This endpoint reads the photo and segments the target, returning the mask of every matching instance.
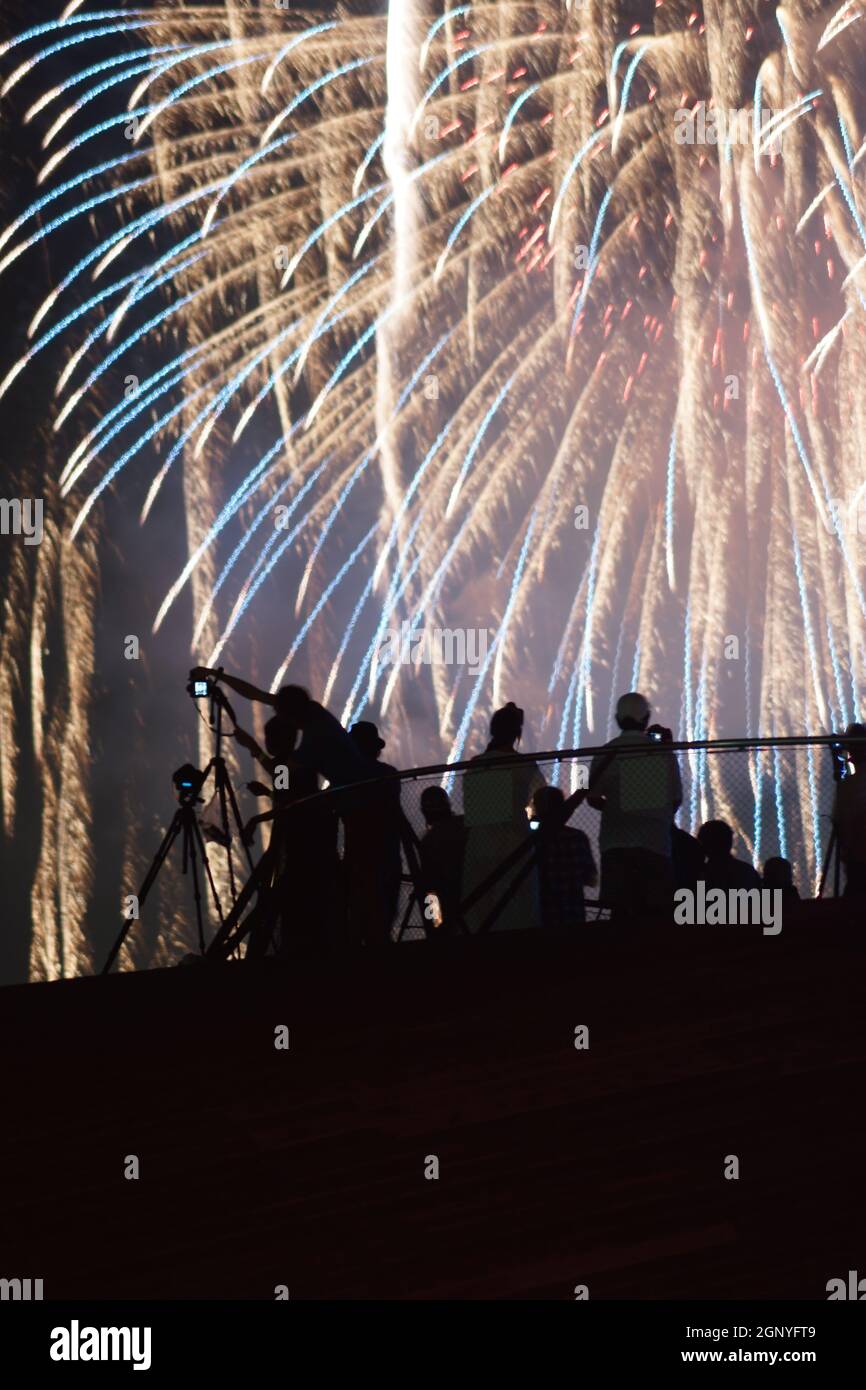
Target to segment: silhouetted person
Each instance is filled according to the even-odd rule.
[[[649,751],[656,745],[647,732],[651,712],[649,702],[639,692],[629,692],[618,699],[615,718],[621,732],[605,746],[606,751],[595,756],[591,765],[588,794],[589,804],[602,812],[599,839],[601,858],[601,898],[612,907],[614,917],[672,912],[674,883],[671,830],[675,813],[683,797],[677,758],[669,751]],[[644,754],[632,750],[647,749]]]
[[[562,931],[585,922],[584,888],[597,885],[598,876],[588,837],[583,831],[565,824],[552,828],[561,816],[565,800],[564,794],[558,787],[544,786],[535,791],[532,805],[539,825],[538,868],[541,925],[544,930]]]
[[[800,895],[793,881],[793,868],[790,862],[782,857],[772,857],[767,859],[764,865],[762,879],[762,887],[771,890],[781,890],[783,905],[800,901]]]
[[[726,892],[731,889],[761,889],[761,878],[752,865],[732,856],[733,832],[730,825],[720,820],[712,820],[702,825],[698,832],[698,840],[707,858],[702,877],[708,889],[720,889]]]
[[[675,890],[684,889],[696,892],[698,880],[702,878],[705,862],[704,852],[698,840],[674,822],[671,829],[672,861]]]
[[[837,851],[845,870],[844,896],[866,896],[866,725],[851,723],[845,733],[848,737],[862,742],[853,742],[846,746],[846,754],[854,770],[837,782],[833,812],[833,820],[837,838]]]
[[[190,674],[192,679],[215,679],[249,699],[269,705],[290,724],[300,730],[301,736],[299,745],[285,754],[288,766],[309,768],[325,778],[330,787],[343,787],[362,780],[369,773],[357,747],[337,718],[313,699],[304,688],[290,684],[273,693],[265,691],[242,679],[210,668],[196,667]]]
[[[513,755],[522,735],[524,717],[522,709],[510,702],[491,716],[490,740],[485,751],[472,759],[472,767],[463,777],[463,804],[467,838],[464,868],[463,899],[478,886],[531,834],[527,814],[533,792],[545,782],[536,764],[530,759],[508,763],[502,760]],[[531,870],[523,879],[493,924],[493,930],[523,929],[537,925],[537,878]],[[479,929],[492,909],[526,867],[526,860],[521,858],[465,913],[467,928],[474,933]]]
[[[453,935],[463,929],[460,907],[464,854],[467,834],[463,815],[454,814],[447,792],[441,786],[429,786],[422,793],[420,803],[427,829],[420,842],[419,851],[421,882],[424,895],[425,927],[428,935]],[[438,902],[440,918],[438,925],[433,924],[427,914],[427,896],[434,894]]]
[[[330,799],[318,796],[318,776],[314,770],[290,765],[298,729],[281,715],[274,715],[265,725],[266,752],[262,751],[254,739],[238,727],[235,732],[236,739],[256,758],[272,779],[272,790],[254,781],[247,786],[256,795],[269,797],[274,808],[270,816],[255,818],[250,826],[265,818],[272,820],[270,848],[275,852],[270,889],[271,912],[278,926],[277,948],[284,955],[293,943],[327,941],[333,932],[339,866],[336,837],[337,821]],[[249,956],[261,955],[268,947],[261,928],[251,930]],[[306,803],[293,812],[289,808],[301,800]]]
[[[374,723],[359,720],[350,730],[350,739],[364,768],[363,778],[382,780],[382,786],[359,787],[343,817],[345,833],[345,858],[350,934],[355,941],[375,946],[389,942],[391,927],[397,910],[402,876],[400,784],[393,767],[379,760],[385,744]]]

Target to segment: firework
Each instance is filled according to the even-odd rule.
[[[37,359],[57,367],[54,427],[66,521],[55,548],[88,555],[63,617],[79,670],[77,746],[85,746],[89,634],[102,502],[148,469],[142,523],[159,531],[166,480],[180,472],[189,557],[153,617],[158,634],[181,595],[192,594],[192,651],[204,661],[227,660],[274,574],[290,596],[277,655],[259,677],[274,686],[300,671],[348,721],[371,708],[405,730],[404,757],[459,757],[489,708],[514,693],[537,710],[532,738],[543,747],[602,742],[620,689],[640,685],[686,738],[828,730],[858,714],[864,656],[861,513],[866,232],[862,214],[864,25],[861,7],[727,3],[434,5],[392,0],[388,15],[227,4],[71,9],[5,44],[6,93],[19,98],[44,147],[33,204],[16,215],[0,240],[0,273],[31,273],[39,245],[75,246],[3,373],[0,394],[12,403]],[[460,626],[492,630],[481,671],[380,663],[384,638],[407,621],[411,631]],[[803,753],[800,796],[791,812],[814,872],[821,850],[812,764]],[[700,758],[692,765],[691,815],[732,814],[723,784]],[[8,660],[31,636],[10,612],[5,637]],[[4,809],[14,800],[14,757],[3,754]],[[757,817],[740,829],[757,855],[763,834]],[[426,746],[409,716],[423,708]],[[753,760],[756,789],[770,769]]]

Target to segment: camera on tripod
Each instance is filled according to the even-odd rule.
[[[172,781],[176,791],[179,803],[184,806],[192,804],[198,800],[205,778],[206,774],[190,763],[186,763],[172,773]]]
[[[213,736],[213,754],[204,770],[186,762],[171,774],[178,806],[135,899],[139,908],[143,905],[175,841],[179,840],[182,852],[181,872],[191,875],[200,954],[205,954],[204,919],[202,885],[211,899],[221,927],[224,921],[222,906],[206,848],[207,842],[225,850],[229,892],[233,903],[238,899],[232,846],[234,842],[241,843],[250,873],[254,868],[250,848],[243,837],[243,823],[235,794],[221,750],[224,714],[236,723],[232,708],[219,684],[222,668],[202,674],[203,668],[194,668],[186,685],[187,692],[197,700],[208,700],[210,705],[208,726]],[[103,968],[104,975],[110,972],[135,919],[130,912],[125,920]],[[204,800],[202,792],[212,772],[214,776],[214,790],[210,802],[218,810],[218,821],[200,813],[197,808]]]
[[[210,699],[214,695],[216,688],[216,680],[213,676],[202,679],[190,679],[186,687],[187,692],[194,698],[199,699]]]

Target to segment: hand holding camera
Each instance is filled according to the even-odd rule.
[[[647,735],[654,741],[669,744],[673,742],[672,730],[659,724],[653,724],[647,730]]]

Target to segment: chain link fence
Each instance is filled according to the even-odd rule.
[[[833,811],[840,773],[855,770],[830,736],[802,739],[628,745],[523,756],[510,760],[482,757],[472,764],[419,770],[401,777],[401,807],[423,849],[426,838],[440,833],[427,822],[423,804],[429,787],[446,791],[454,817],[462,817],[463,853],[460,881],[463,897],[540,828],[536,793],[551,786],[568,798],[583,790],[565,824],[581,838],[562,858],[578,860],[584,854],[583,914],[578,903],[574,921],[608,915],[600,889],[602,817],[612,810],[618,825],[614,838],[640,844],[645,840],[647,819],[657,822],[650,834],[662,848],[671,825],[694,837],[706,822],[723,821],[732,828],[732,855],[762,872],[768,860],[783,858],[790,863],[793,883],[803,899],[817,896],[824,875],[823,897],[839,890],[833,839]],[[558,898],[568,891],[569,868],[556,862],[551,866],[539,865],[517,887],[494,929],[542,925],[545,870],[561,883]],[[407,864],[399,913],[391,931],[395,939],[416,939],[429,933],[432,904],[422,902],[409,876]],[[462,914],[461,930],[483,930],[485,916],[477,905]],[[593,769],[608,785],[604,813],[594,805]],[[505,888],[517,870],[502,875]],[[674,874],[677,883],[677,855],[674,843]]]
[[[866,739],[825,737],[681,743],[633,732],[603,747],[536,754],[486,754],[465,763],[416,769],[348,788],[326,790],[290,806],[216,945],[242,941],[246,921],[280,921],[274,940],[305,938],[375,944],[458,934],[533,928],[567,929],[605,916],[632,895],[640,879],[647,911],[672,912],[675,889],[720,876],[730,887],[783,887],[786,897],[834,896],[845,883],[833,825],[842,805],[849,822],[842,857],[866,860],[866,850],[851,852],[851,823],[860,837],[866,820]]]

